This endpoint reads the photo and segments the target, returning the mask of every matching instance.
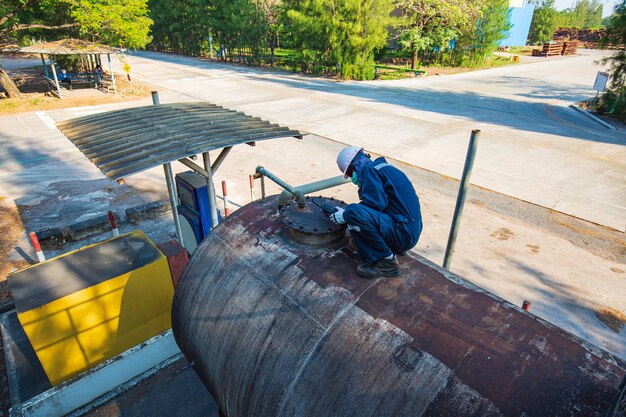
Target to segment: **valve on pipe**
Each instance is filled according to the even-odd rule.
[[[284,189],[292,194],[297,200],[298,208],[303,209],[306,205],[306,200],[303,192],[295,188],[273,174],[268,171],[262,166],[258,166],[256,169],[256,173],[264,176],[268,178]]]

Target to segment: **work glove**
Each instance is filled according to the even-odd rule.
[[[344,209],[340,207],[336,207],[337,210],[329,216],[329,218],[333,223],[338,224],[345,224],[344,213]]]

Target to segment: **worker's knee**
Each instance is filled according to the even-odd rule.
[[[380,229],[381,217],[386,215],[364,206],[360,204],[353,204],[348,206],[348,208],[344,213],[344,217],[350,230],[365,231],[376,231]]]

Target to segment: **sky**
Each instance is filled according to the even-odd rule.
[[[603,3],[603,18],[613,13],[614,6],[620,1],[618,0],[604,0]],[[565,9],[571,7],[575,2],[575,0],[556,0],[555,5],[556,9],[559,10]]]

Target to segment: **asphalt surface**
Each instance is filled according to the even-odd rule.
[[[210,62],[186,57],[148,52],[136,53],[130,57],[133,78],[164,88],[173,93],[161,102],[177,101],[182,97],[211,102],[239,110],[347,144],[362,146],[371,151],[455,178],[461,175],[471,129],[482,130],[472,181],[477,185],[622,231],[626,230],[626,130],[610,130],[568,107],[572,103],[595,96],[592,86],[597,72],[602,68],[594,63],[603,56],[603,52],[582,50],[582,55],[441,77],[430,77],[397,81],[342,82]]]

